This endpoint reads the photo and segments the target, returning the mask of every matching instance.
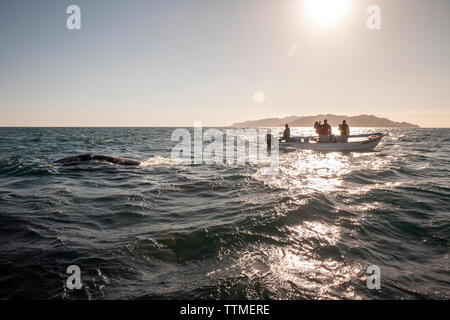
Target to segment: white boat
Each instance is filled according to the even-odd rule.
[[[336,137],[336,142],[322,143],[318,142],[318,137],[292,137],[287,140],[280,138],[279,141],[279,150],[294,149],[298,149],[322,151],[358,152],[370,151],[375,148],[385,135],[382,133],[372,133],[374,134],[355,135],[349,137],[348,142],[341,142],[340,136]]]

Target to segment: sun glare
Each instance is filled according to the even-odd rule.
[[[350,0],[306,0],[306,8],[307,14],[314,24],[320,27],[328,27],[334,25],[344,18],[348,12],[350,8]]]

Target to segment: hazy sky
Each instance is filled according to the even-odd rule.
[[[450,127],[450,0],[350,0],[349,12],[325,26],[320,26],[315,19],[327,18],[326,13],[316,16],[306,9],[306,0],[126,0],[46,1],[0,0],[0,126],[28,125],[37,126],[192,126],[195,119],[209,126],[221,126],[244,120],[293,115],[312,115],[320,113],[355,114],[372,114],[426,126]],[[71,3],[81,7],[81,30],[69,30],[66,26],[66,9]],[[381,7],[381,30],[369,30],[366,26],[368,6],[373,4]]]

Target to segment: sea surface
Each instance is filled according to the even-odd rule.
[[[352,133],[380,131],[388,134],[374,152],[350,153],[303,151],[280,152],[279,172],[265,176],[261,165],[183,164],[171,159],[171,150],[175,143],[171,141],[172,128],[0,128],[0,299],[359,299],[450,299],[449,247],[450,241],[450,129],[352,129]],[[142,161],[140,166],[130,167],[98,162],[72,165],[54,164],[60,158],[83,153],[119,156]],[[69,276],[66,272],[69,265],[78,265],[81,271],[81,289],[67,289],[66,282]],[[369,289],[367,267],[377,265],[381,273],[380,289]],[[292,134],[312,134],[308,128],[292,128]]]

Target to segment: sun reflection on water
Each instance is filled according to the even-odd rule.
[[[334,298],[334,290],[339,290],[343,286],[347,287],[347,298],[355,298],[355,294],[349,283],[355,275],[361,272],[359,266],[350,266],[340,259],[333,257],[329,257],[324,259],[315,252],[319,248],[335,247],[340,238],[340,228],[341,227],[317,221],[305,221],[300,225],[288,228],[291,235],[291,239],[296,245],[288,249],[280,251],[272,251],[274,256],[273,258],[279,262],[270,264],[272,273],[277,275],[281,281],[290,281],[296,286],[307,292],[312,293],[319,298]]]
[[[344,297],[350,299],[358,299],[353,282],[355,278],[360,278],[362,274],[362,268],[358,265],[351,265],[340,257],[323,257],[316,251],[322,248],[337,250],[336,244],[340,241],[340,227],[316,221],[309,221],[293,227],[287,227],[286,231],[291,235],[286,246],[270,245],[264,244],[256,245],[242,253],[233,266],[225,271],[236,273],[248,279],[250,283],[263,279],[264,286],[271,292],[273,298],[283,297],[287,299],[298,298],[335,299]],[[253,298],[250,293],[249,298]]]
[[[339,227],[319,222],[315,222],[305,221],[303,224],[295,227],[290,227],[290,229],[293,233],[293,237],[299,237],[304,240],[309,239],[318,239],[320,242],[331,245],[335,245],[339,239],[340,235],[340,231]]]
[[[286,236],[274,238],[270,232],[265,235],[270,241],[257,243],[248,248],[237,257],[235,263],[230,269],[249,278],[249,282],[263,283],[275,298],[354,299],[361,298],[359,291],[364,274],[364,265],[352,262],[347,258],[342,244],[348,242],[354,232],[363,225],[370,211],[378,209],[382,204],[376,201],[360,200],[373,190],[398,187],[397,182],[385,177],[386,171],[396,165],[396,156],[371,152],[363,153],[319,152],[308,150],[293,150],[280,152],[278,173],[264,177],[259,168],[252,178],[262,181],[282,200],[274,204],[277,220],[284,216],[278,231]],[[275,240],[277,244],[270,244]],[[295,132],[301,135],[306,133]]]
[[[362,194],[367,192],[376,187],[377,182],[369,184],[361,184],[360,181],[353,182],[348,177],[354,172],[364,173],[370,170],[375,173],[384,171],[395,163],[396,157],[392,156],[388,157],[379,157],[376,152],[360,153],[350,153],[332,152],[326,153],[307,150],[298,150],[294,151],[280,153],[279,164],[279,170],[277,174],[270,176],[261,175],[263,170],[259,168],[254,178],[263,180],[274,188],[279,188],[294,192],[301,195],[307,195],[319,192],[323,194],[329,194],[338,191],[344,191],[353,194]],[[385,180],[380,179],[380,183]]]
[[[292,152],[280,155],[280,164],[278,174],[268,177],[268,183],[278,188],[285,188],[293,190],[302,194],[309,194],[318,191],[327,193],[335,190],[342,185],[342,178],[352,170],[349,158],[351,156],[340,153],[319,153],[312,151],[300,151],[298,152]]]
[[[320,152],[304,150],[295,150],[288,152],[280,152],[279,172],[271,176],[261,176],[259,170],[254,177],[263,181],[268,186],[285,194],[290,200],[276,205],[277,215],[295,215],[301,222],[297,224],[281,227],[287,236],[285,246],[261,244],[249,250],[239,258],[235,266],[251,278],[265,277],[265,285],[276,297],[332,299],[338,298],[356,299],[360,298],[356,289],[364,275],[363,265],[348,262],[339,244],[344,234],[352,234],[352,228],[359,228],[366,218],[366,212],[376,209],[380,204],[376,202],[360,203],[357,199],[374,189],[389,187],[390,182],[380,176],[379,182],[377,176],[395,163],[395,156],[380,157],[376,152],[360,153]],[[346,212],[346,215],[326,215],[331,212],[336,213]],[[329,201],[323,204],[324,195]],[[314,203],[311,207],[307,207],[310,202]],[[370,174],[370,181],[365,177]]]

